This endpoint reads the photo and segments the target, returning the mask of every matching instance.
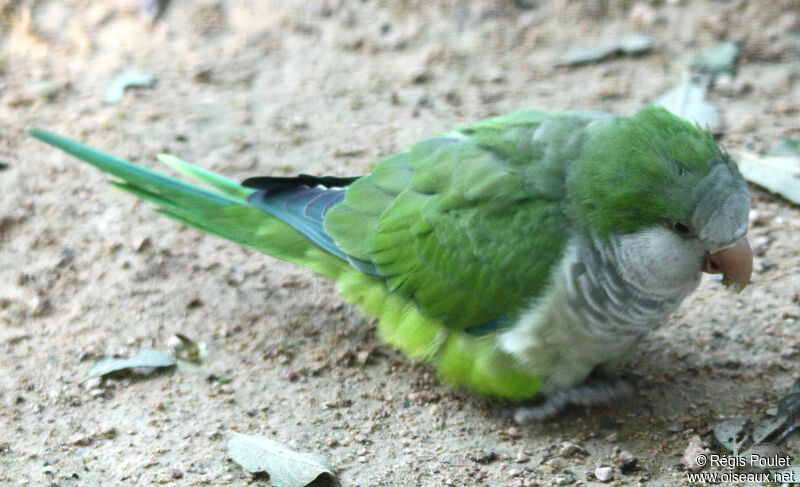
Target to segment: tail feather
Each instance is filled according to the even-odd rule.
[[[236,182],[216,174],[193,165],[169,154],[158,154],[157,157],[160,161],[179,172],[185,174],[209,185],[229,196],[242,200],[246,200],[254,191]]]
[[[29,128],[28,133],[34,137],[55,147],[123,180],[129,184],[151,190],[156,193],[164,191],[187,195],[191,194],[198,197],[215,200],[221,203],[236,203],[236,201],[221,194],[211,192],[130,162],[124,159],[107,154],[65,137],[37,128]]]
[[[244,187],[235,182],[192,165],[173,156],[163,154],[159,156],[160,160],[177,171],[194,178],[208,185],[208,189],[168,176],[117,157],[107,154],[75,141],[41,129],[29,128],[28,133],[34,137],[58,148],[116,177],[117,181],[111,181],[116,187],[156,204],[159,212],[184,224],[250,247],[272,256],[307,267],[321,274],[334,278],[350,266],[346,261],[314,245],[304,234],[278,218],[250,204],[247,200],[256,190]]]

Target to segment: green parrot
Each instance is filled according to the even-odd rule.
[[[571,403],[588,405],[609,400],[632,390],[628,380],[613,375],[640,339],[667,317],[698,286],[702,271],[725,274],[723,281],[741,290],[750,280],[753,258],[746,238],[750,200],[748,187],[730,156],[717,146],[711,134],[657,107],[647,107],[630,117],[583,111],[553,113],[520,111],[465,126],[421,142],[379,163],[370,174],[359,177],[254,177],[239,184],[168,155],[158,156],[166,165],[205,184],[203,188],[151,170],[40,129],[30,128],[29,134],[115,176],[114,185],[158,205],[157,211],[182,223],[304,267],[336,281],[343,297],[379,321],[378,331],[383,340],[413,359],[433,364],[444,381],[485,394],[523,402],[513,415],[520,423],[550,416]]]

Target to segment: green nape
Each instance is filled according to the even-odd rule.
[[[412,359],[429,362],[436,366],[441,379],[453,385],[467,388],[486,395],[520,400],[532,397],[538,392],[543,378],[520,370],[515,360],[498,348],[492,336],[474,336],[459,330],[450,329],[440,322],[422,315],[414,302],[389,292],[384,282],[354,270],[343,274],[338,279],[339,291],[346,300],[359,306],[366,315],[378,317],[378,333],[387,344],[397,347]]]
[[[567,179],[569,211],[580,229],[604,239],[612,233],[632,233],[642,228],[662,223],[666,220],[685,220],[691,214],[693,202],[692,195],[699,181],[709,172],[712,165],[720,162],[730,164],[729,158],[720,150],[711,134],[659,107],[650,106],[641,110],[631,117],[615,117],[611,122],[589,126],[580,158],[573,163]]]

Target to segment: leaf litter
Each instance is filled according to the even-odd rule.
[[[705,51],[695,56],[691,64],[692,71],[700,75],[709,76],[711,84],[720,75],[724,74],[735,76],[739,53],[739,49],[736,43],[731,41],[728,41],[716,44]]]
[[[778,401],[777,414],[773,417],[768,416],[754,423],[750,418],[741,416],[726,419],[714,425],[712,430],[715,438],[721,446],[737,455],[750,459],[752,455],[756,455],[761,459],[787,456],[784,448],[780,446],[788,436],[800,427],[800,378],[787,391],[785,395]],[[796,478],[800,478],[800,466],[791,466],[784,468],[767,467],[766,469],[750,463],[747,467],[769,470],[773,474],[781,476],[795,474]],[[749,448],[743,449],[749,443]]]
[[[269,475],[270,483],[277,487],[334,486],[338,484],[328,460],[320,455],[310,453],[298,452],[281,443],[266,437],[257,435],[250,435],[233,432],[229,438],[226,445],[229,458],[250,473],[265,473]]]
[[[653,45],[653,38],[647,35],[639,34],[620,38],[615,40],[599,43],[593,45],[577,47],[570,49],[557,59],[555,63],[556,66],[574,66],[604,61],[616,56],[623,55],[641,55],[646,53],[652,49]]]
[[[740,151],[736,158],[741,172],[746,180],[782,197],[796,205],[800,205],[800,157],[784,155],[769,155],[763,156],[745,151]],[[782,147],[781,152],[785,153],[786,149]]]
[[[124,358],[118,358],[108,357],[100,359],[92,366],[87,375],[86,379],[104,376],[114,373],[125,371],[142,375],[149,375],[159,369],[167,368],[175,366],[177,362],[174,356],[167,352],[148,348],[144,348],[139,350],[135,356]]]
[[[105,91],[104,99],[105,103],[112,104],[116,104],[121,101],[127,88],[134,87],[147,87],[151,86],[155,83],[156,79],[152,73],[139,71],[125,71],[114,78]]]
[[[661,106],[677,116],[694,123],[716,134],[722,131],[722,121],[718,109],[711,103],[706,100],[706,89],[700,84],[691,80],[689,76],[684,76],[684,80],[678,85],[670,89],[654,100],[654,105]]]

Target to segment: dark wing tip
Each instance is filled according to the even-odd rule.
[[[296,188],[303,185],[313,187],[320,185],[326,187],[345,187],[349,185],[360,177],[346,177],[324,176],[319,177],[305,174],[301,174],[295,177],[279,177],[265,176],[248,178],[240,184],[245,187],[253,189],[262,190],[273,193],[290,189]]]

